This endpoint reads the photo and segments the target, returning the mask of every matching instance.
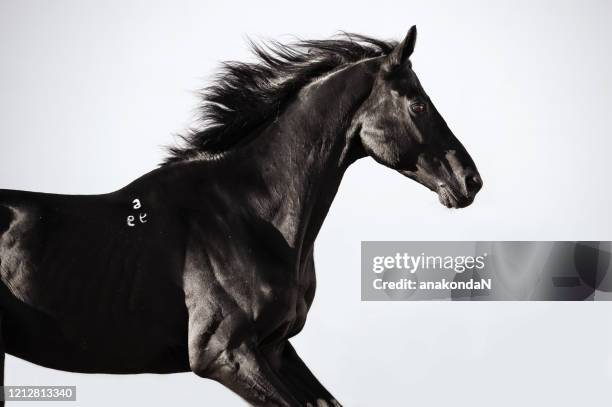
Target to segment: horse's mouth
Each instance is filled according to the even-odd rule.
[[[479,175],[476,174],[477,180],[472,188],[465,186],[465,191],[456,186],[456,182],[450,182],[450,184],[443,180],[439,180],[431,182],[423,182],[415,171],[399,170],[400,173],[407,177],[417,181],[432,191],[437,193],[439,198],[440,203],[448,208],[464,208],[472,204],[476,195],[482,186],[482,182]]]
[[[469,206],[474,200],[474,196],[468,197],[464,196],[461,192],[455,192],[449,187],[445,185],[440,185],[437,190],[438,196],[441,204],[449,208],[463,208]]]

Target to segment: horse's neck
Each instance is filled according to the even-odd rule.
[[[255,209],[259,215],[272,224],[283,235],[289,246],[301,250],[310,250],[330,207],[346,168],[361,155],[361,149],[348,133],[353,114],[369,94],[373,80],[370,70],[361,64],[355,64],[347,67],[314,82],[300,91],[294,102],[249,145],[244,149],[243,158],[252,161],[256,157],[257,172],[262,175],[266,198],[257,200],[261,207]]]

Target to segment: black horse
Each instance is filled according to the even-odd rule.
[[[331,40],[305,41],[290,45],[254,46],[258,63],[227,62],[219,79],[204,92],[204,130],[190,132],[179,147],[170,148],[170,157],[158,168],[116,192],[93,196],[70,196],[6,190],[0,190],[0,292],[2,351],[40,365],[73,372],[126,374],[194,371],[199,376],[219,381],[255,406],[339,405],[302,362],[288,340],[302,329],[315,293],[314,242],[348,165],[366,155],[435,191],[446,207],[463,208],[472,202],[482,183],[473,161],[446,124],[419,83],[409,59],[415,46],[416,30],[413,26],[400,44],[349,34]]]

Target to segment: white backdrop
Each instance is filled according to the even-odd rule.
[[[474,157],[486,185],[471,207],[457,211],[442,207],[433,193],[366,158],[349,169],[318,240],[316,259],[319,289],[305,329],[294,341],[298,351],[337,398],[347,406],[424,406],[609,405],[612,374],[612,303],[360,303],[359,247],[362,240],[612,240],[610,138],[612,3],[605,1],[514,1],[510,2],[398,1],[217,1],[41,1],[0,0],[0,188],[66,193],[98,193],[114,190],[153,168],[164,157],[161,148],[192,122],[197,101],[194,91],[206,84],[221,59],[250,59],[244,36],[281,39],[327,37],[341,30],[400,40],[411,24],[417,24],[420,33],[412,63],[424,86],[451,127]],[[125,405],[240,406],[245,403],[219,385],[191,374],[126,376],[82,375],[53,371],[8,356],[6,384],[77,384],[79,401],[66,406]]]

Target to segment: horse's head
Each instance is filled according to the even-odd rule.
[[[416,39],[416,27],[412,26],[406,37],[383,61],[376,75],[371,93],[361,106],[355,117],[360,139],[366,153],[382,164],[398,171],[404,175],[417,181],[438,194],[441,203],[447,207],[460,208],[471,204],[475,196],[482,186],[482,180],[471,157],[449,128],[423,89],[412,67],[409,58],[413,51]]]

